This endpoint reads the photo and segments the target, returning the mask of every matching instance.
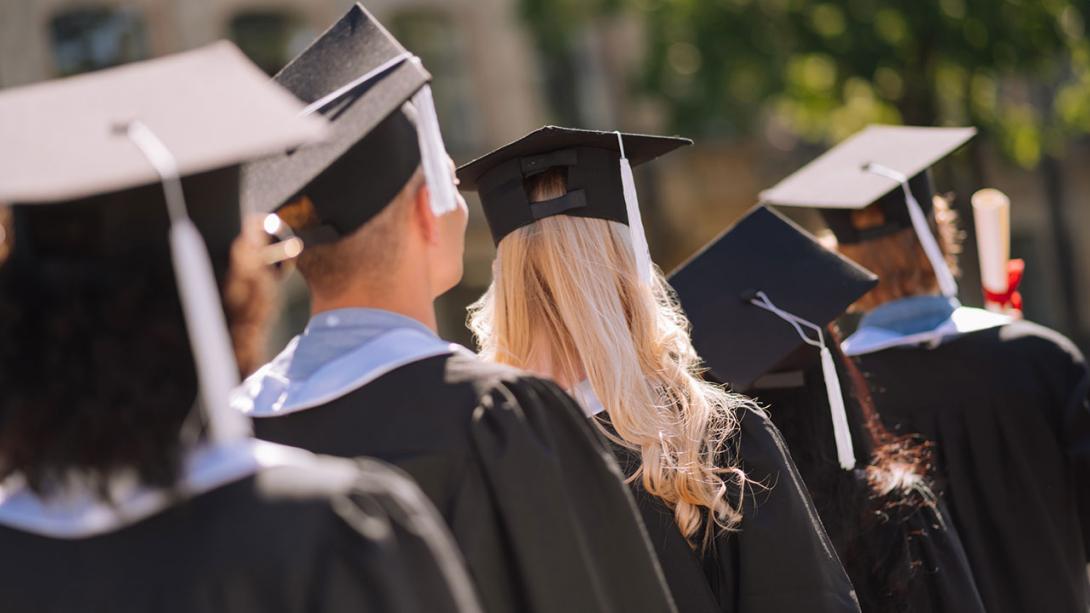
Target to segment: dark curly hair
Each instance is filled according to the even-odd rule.
[[[827,531],[856,590],[863,612],[906,613],[912,610],[913,595],[921,578],[917,549],[919,513],[931,514],[935,500],[932,488],[932,449],[930,443],[915,435],[896,436],[884,427],[873,404],[865,381],[855,365],[840,352],[838,335],[832,329],[825,332],[842,382],[846,380],[845,401],[860,468],[850,472],[842,469],[837,461],[834,437],[820,365],[811,363],[804,370],[805,385],[801,387],[755,391],[760,401],[771,405],[770,412],[785,439]]]
[[[133,253],[77,258],[70,255],[19,258],[17,230],[6,224],[7,252],[14,237],[16,247],[8,262],[0,262],[0,405],[0,479],[18,472],[38,494],[48,494],[74,475],[89,481],[103,495],[108,474],[132,469],[145,484],[169,488],[176,480],[184,446],[183,427],[192,413],[197,393],[197,380],[169,257]],[[241,369],[250,370],[260,356],[264,324],[272,310],[273,272],[259,263],[259,236],[250,227],[233,245],[223,288],[226,311]],[[193,438],[200,437],[200,421],[193,428]]]

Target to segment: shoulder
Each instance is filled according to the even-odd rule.
[[[457,352],[445,357],[445,373],[448,382],[456,384],[467,384],[483,393],[498,387],[536,386],[540,385],[549,386],[556,385],[552,382],[533,375],[525,371],[506,365],[486,361],[468,352]]]
[[[736,537],[735,551],[743,578],[739,596],[746,609],[785,611],[806,610],[819,611],[858,611],[855,593],[778,430],[762,410],[750,408],[739,410],[741,463],[749,482],[744,494],[743,519]]]
[[[360,481],[367,479],[367,473],[362,467],[367,465],[372,473],[393,472],[393,469],[373,460],[363,462],[351,459],[308,454],[307,461],[262,468],[255,477],[255,492],[260,499],[269,503],[286,502],[315,502],[323,504],[338,496],[350,495]]]
[[[249,516],[251,524],[258,525],[270,521],[287,521],[306,523],[335,521],[337,514],[335,510],[339,501],[353,496],[368,479],[368,472],[362,469],[360,461],[307,454],[304,460],[262,467],[248,480],[223,487],[223,492],[213,491],[195,499],[191,503],[230,508],[221,510],[233,516],[243,513]],[[381,466],[369,469],[373,473],[391,469]],[[216,498],[229,499],[222,502]]]
[[[578,419],[581,423],[587,421],[575,401],[552,380],[542,378],[513,367],[484,361],[469,353],[456,353],[445,357],[444,382],[448,385],[464,387],[471,390],[476,399],[475,414],[478,418],[492,411],[504,408],[518,407],[520,417],[529,417],[535,412],[547,406],[553,411]]]
[[[766,511],[773,508],[799,517],[815,525],[820,525],[808,493],[784,439],[779,430],[764,411],[758,408],[745,408],[739,411],[740,426],[739,441],[740,463],[749,481],[747,510],[756,510],[759,515],[763,507]]]
[[[1029,321],[1020,320],[992,329],[966,335],[948,344],[951,357],[986,364],[1009,373],[1014,378],[1018,372],[1032,375],[1031,379],[1047,382],[1051,386],[1062,389],[1077,385],[1083,385],[1088,376],[1086,360],[1080,349],[1069,339],[1057,331]]]
[[[752,472],[754,468],[759,468],[761,473],[773,473],[788,467],[794,469],[787,446],[781,433],[764,410],[756,407],[743,407],[737,410],[741,459],[748,472]]]
[[[309,543],[296,542],[293,546],[301,550],[309,549],[318,551],[335,541],[341,548],[354,546],[368,549],[382,545],[398,531],[393,529],[393,524],[407,521],[419,527],[422,521],[433,523],[437,515],[418,485],[404,472],[381,461],[369,458],[347,459],[313,455],[307,463],[263,468],[255,477],[250,498],[250,522],[259,529],[290,525],[295,533],[309,534]]]
[[[997,340],[1002,344],[1037,353],[1050,354],[1060,359],[1073,362],[1085,362],[1082,353],[1072,341],[1059,332],[1033,322],[1023,320],[1010,323],[999,328]]]
[[[1006,361],[1024,359],[1058,359],[1066,361],[1083,361],[1082,354],[1072,341],[1056,331],[1031,321],[1018,320],[1003,325],[967,333],[953,338],[937,348],[944,352],[961,356],[967,354],[988,355]]]

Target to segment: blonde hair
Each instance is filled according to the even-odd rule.
[[[746,476],[739,466],[737,449],[738,411],[753,404],[745,398],[701,379],[702,366],[689,338],[688,323],[657,269],[650,288],[639,281],[627,226],[606,220],[556,215],[514,231],[499,243],[491,287],[470,309],[469,323],[485,358],[527,369],[546,363],[556,377],[571,383],[586,377],[605,408],[616,434],[594,421],[613,442],[639,453],[642,465],[628,480],[640,479],[643,488],[670,507],[681,532],[693,546],[702,528],[705,547],[719,530],[734,530],[739,525]],[[538,202],[562,195],[566,189],[563,175],[549,171],[527,187],[532,200]]]
[[[888,235],[858,243],[835,245],[842,254],[878,275],[878,285],[853,305],[851,310],[868,311],[884,303],[904,298],[938,291],[938,280],[913,228],[906,228]],[[952,272],[958,275],[957,256],[960,251],[961,233],[957,226],[957,214],[951,207],[952,196],[934,196],[933,201],[934,207],[931,225]],[[879,205],[875,204],[852,213],[851,221],[854,228],[865,229],[882,225],[886,220]]]

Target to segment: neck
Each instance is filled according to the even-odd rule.
[[[375,287],[354,287],[335,296],[322,296],[312,292],[311,316],[332,310],[346,308],[368,308],[385,310],[409,317],[418,321],[437,333],[437,324],[433,300],[425,285],[421,283],[411,283],[391,284]]]

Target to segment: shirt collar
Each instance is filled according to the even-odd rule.
[[[303,332],[298,338],[287,373],[289,379],[300,380],[308,378],[322,366],[356,349],[379,336],[392,330],[408,328],[438,339],[438,335],[419,321],[404,315],[381,309],[353,307],[330,310],[313,316]]]
[[[592,417],[606,411],[604,407],[594,391],[589,379],[584,379],[572,389],[570,393],[577,401],[587,418]]]
[[[351,307],[326,311],[312,316],[302,335],[318,334],[323,330],[336,329],[340,332],[351,331],[369,331],[377,334],[398,328],[414,328],[431,336],[436,336],[435,332],[419,321],[405,315],[386,310],[373,308]]]

